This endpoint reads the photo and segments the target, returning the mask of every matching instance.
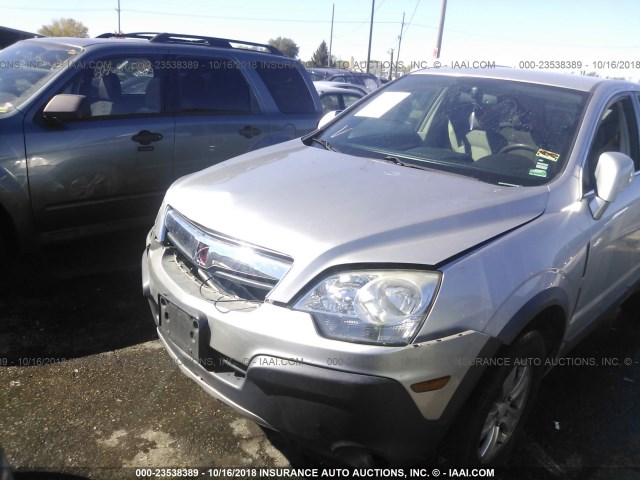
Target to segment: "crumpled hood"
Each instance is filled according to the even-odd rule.
[[[548,195],[547,187],[502,187],[451,174],[425,171],[374,160],[346,155],[306,146],[298,139],[243,155],[178,180],[167,193],[165,203],[192,221],[214,231],[288,255],[294,259],[293,267],[271,295],[281,301],[287,301],[304,285],[325,269],[336,265],[369,263],[438,265],[457,254],[533,219],[544,211]]]

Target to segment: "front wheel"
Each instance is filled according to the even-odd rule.
[[[466,406],[451,432],[445,446],[445,458],[458,465],[481,466],[501,465],[505,463],[525,422],[534,400],[544,369],[545,342],[543,337],[538,331],[529,331],[519,337],[496,357],[496,365],[489,368],[468,400]]]
[[[4,232],[0,231],[0,267],[4,267],[12,265],[14,259],[11,254],[11,244],[9,236]],[[0,228],[2,228],[2,224],[0,224]]]

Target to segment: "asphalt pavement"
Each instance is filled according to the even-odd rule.
[[[15,479],[104,479],[143,478],[144,469],[165,469],[163,478],[184,477],[188,469],[197,469],[200,477],[224,478],[222,468],[246,469],[226,478],[238,478],[256,468],[329,467],[325,460],[304,454],[278,436],[270,434],[211,397],[181,373],[158,341],[147,302],[141,295],[140,262],[146,232],[141,230],[49,247],[31,254],[16,254],[14,267],[0,269],[0,444],[14,470]],[[493,472],[497,479],[640,479],[640,312],[614,312],[574,351],[546,377],[509,467]],[[446,479],[457,472],[444,472],[440,475]]]

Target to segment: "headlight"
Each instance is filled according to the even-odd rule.
[[[321,334],[326,337],[341,340],[356,342],[386,344],[408,344],[415,335],[423,321],[436,293],[440,280],[440,274],[436,272],[408,271],[363,270],[341,273],[327,277],[311,289],[293,308],[311,313]]]

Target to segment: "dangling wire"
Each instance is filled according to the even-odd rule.
[[[225,314],[231,311],[252,311],[263,303],[260,299],[243,298],[228,292],[220,285],[216,282],[214,273],[205,272],[201,269],[197,270],[198,276],[183,262],[178,259],[177,254],[174,254],[175,261],[182,271],[189,276],[195,281],[199,283],[198,291],[202,298],[214,304],[214,307],[221,313]],[[224,309],[219,305],[230,304],[232,303],[241,303],[248,306],[239,308],[232,308]],[[205,294],[207,290],[218,294],[218,298],[213,298]],[[244,289],[244,293],[246,293],[247,297],[254,296],[247,289]]]
[[[225,291],[214,279],[214,274],[210,274],[204,278],[205,274],[200,278],[201,282],[199,288],[199,292],[202,298],[213,303],[215,308],[221,313],[225,314],[231,311],[249,311],[253,310],[263,303],[259,300],[242,298],[234,294]],[[223,310],[220,306],[220,304],[226,304],[237,303],[239,302],[250,305],[242,308],[232,308]],[[220,296],[216,299],[208,297],[205,293],[205,288],[216,291]],[[201,270],[198,270],[199,274],[205,273]]]

